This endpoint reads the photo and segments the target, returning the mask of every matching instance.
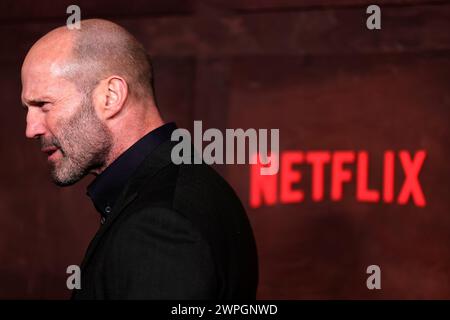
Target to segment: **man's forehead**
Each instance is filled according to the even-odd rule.
[[[28,77],[53,76],[62,76],[65,70],[71,68],[69,64],[64,60],[52,57],[50,58],[44,57],[40,58],[38,57],[34,57],[31,59],[26,59],[22,67],[22,77]]]
[[[37,101],[56,99],[62,95],[72,92],[72,90],[76,90],[75,84],[70,81],[62,76],[39,74],[34,75],[30,75],[24,79],[23,78],[22,92],[21,96],[23,101],[24,102],[36,100]]]
[[[71,36],[64,30],[60,28],[52,31],[37,41],[29,51],[23,62],[21,73],[22,79],[22,98],[23,102],[36,100],[40,101],[48,98],[61,96],[65,92],[71,92],[69,87],[75,85],[67,79],[77,71],[77,66],[71,56],[72,45]]]
[[[55,58],[49,58],[45,57],[41,59],[33,57],[24,61],[21,72],[22,82],[26,83],[28,82],[33,83],[45,81],[51,81],[55,80],[58,81],[63,80],[67,75],[74,74],[77,68],[77,66],[74,62],[69,59]]]
[[[58,31],[53,31],[40,39],[31,47],[24,60],[22,71],[37,71],[42,72],[46,71],[51,72],[58,72],[59,69],[64,66],[64,63],[71,54],[72,48],[72,42],[67,35],[62,35],[62,33]]]

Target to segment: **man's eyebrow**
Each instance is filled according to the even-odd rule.
[[[45,97],[33,99],[27,100],[28,99],[22,100],[22,106],[25,108],[29,107],[28,106],[28,105],[33,106],[40,106],[44,103],[49,101],[52,100],[51,97],[43,96]]]

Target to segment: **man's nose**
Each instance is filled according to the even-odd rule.
[[[27,114],[26,121],[26,132],[25,134],[27,138],[39,138],[40,136],[45,134],[46,130],[42,115],[37,112],[34,111],[29,109]]]

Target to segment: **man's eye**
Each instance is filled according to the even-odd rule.
[[[43,110],[44,111],[48,111],[52,105],[51,102],[47,101],[34,101],[30,103],[28,104],[30,105],[24,105],[24,109],[27,110],[28,110],[29,107],[39,108]]]
[[[42,110],[47,111],[49,108],[50,110],[51,104],[50,102],[40,102],[38,106],[38,108],[39,106]]]

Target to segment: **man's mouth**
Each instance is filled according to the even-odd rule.
[[[42,152],[46,153],[48,157],[47,159],[49,160],[53,160],[53,157],[54,159],[56,153],[59,149],[58,147],[54,146],[49,146],[51,147],[46,147],[41,149]]]

